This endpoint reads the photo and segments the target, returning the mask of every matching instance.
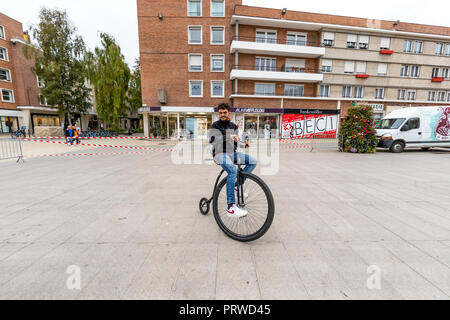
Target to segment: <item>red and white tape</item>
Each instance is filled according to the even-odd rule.
[[[148,151],[144,152],[128,152],[108,153],[92,153],[72,154],[46,154],[34,155],[24,156],[24,158],[30,158],[49,157],[72,157],[93,156],[104,156],[125,155],[143,155],[148,154],[152,152],[158,152],[156,151]]]
[[[145,150],[149,150],[161,152],[172,152],[173,150],[174,149],[154,148],[144,147],[124,146],[108,145],[88,144],[81,143],[77,145],[79,146],[98,147],[118,148],[121,149]],[[68,145],[68,143],[67,142],[55,141],[50,141],[35,139],[23,139],[24,141],[33,142],[40,142],[52,144],[61,144]]]
[[[133,137],[129,136],[131,137],[79,137],[79,139],[89,140],[89,139],[108,140],[108,139],[112,140],[116,139],[144,139],[142,140],[149,139],[157,139],[159,138],[149,137]],[[32,139],[69,139],[69,137],[60,137],[52,136],[48,136],[46,137],[32,137]]]

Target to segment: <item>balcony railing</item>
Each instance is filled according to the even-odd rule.
[[[319,41],[310,41],[296,40],[282,39],[270,37],[256,37],[238,36],[234,36],[232,40],[235,41],[243,41],[250,42],[263,43],[272,44],[287,45],[298,46],[317,47],[321,47],[321,45]]]
[[[264,65],[266,66],[246,65],[233,65],[231,69],[232,70],[246,70],[253,71],[272,72],[276,72],[297,73],[320,73],[322,72],[317,69],[310,68],[292,67],[287,67],[284,65],[281,67],[270,66]]]

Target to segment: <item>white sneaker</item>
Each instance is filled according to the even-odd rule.
[[[248,194],[244,192],[244,200],[248,198],[250,196]],[[235,189],[236,194],[238,191],[236,186]]]
[[[248,212],[247,211],[242,209],[235,205],[234,205],[229,209],[227,211],[227,216],[231,218],[242,218],[247,216],[248,214]]]

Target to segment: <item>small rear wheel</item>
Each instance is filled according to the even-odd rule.
[[[400,153],[404,151],[405,146],[403,142],[399,141],[396,141],[391,145],[390,150],[391,152],[396,153]]]
[[[210,207],[210,203],[208,199],[204,198],[203,197],[200,201],[199,206],[200,211],[203,215],[207,215],[209,213]]]

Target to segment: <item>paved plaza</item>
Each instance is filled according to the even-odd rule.
[[[233,241],[221,232],[212,215],[202,216],[197,208],[200,198],[210,195],[219,167],[204,165],[173,165],[169,152],[102,156],[26,158],[22,165],[10,160],[0,162],[1,187],[0,230],[0,299],[343,299],[450,299],[450,150],[424,152],[417,149],[398,154],[381,151],[374,155],[344,154],[332,149],[317,149],[313,152],[281,148],[279,173],[272,176],[262,176],[272,190],[276,205],[275,220],[269,232],[260,240],[246,244]],[[24,143],[24,154],[76,152],[117,152],[101,148],[47,146],[37,143]],[[67,285],[72,265],[80,269],[81,289],[70,290]],[[121,142],[125,145],[151,145],[163,149],[167,143]],[[380,287],[372,285],[376,275],[380,276]]]

